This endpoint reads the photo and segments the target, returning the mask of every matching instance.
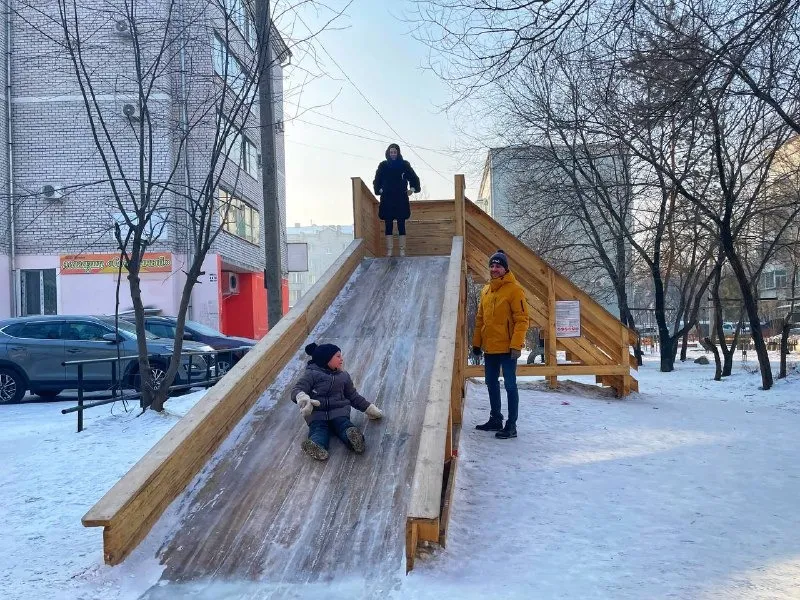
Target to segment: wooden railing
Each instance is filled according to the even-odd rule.
[[[237,423],[252,406],[265,388],[289,361],[340,291],[364,256],[365,242],[357,238],[316,284],[286,316],[247,354],[83,517],[82,522],[86,527],[103,526],[104,561],[111,565],[120,563],[147,534],[166,508],[188,485]]]
[[[546,366],[520,367],[520,373],[545,375],[552,386],[556,386],[558,375],[594,374],[599,382],[614,388],[618,396],[624,396],[638,389],[638,383],[630,374],[630,368],[637,368],[636,360],[630,352],[630,345],[635,343],[636,333],[625,326],[591,297],[535,254],[514,236],[473,203],[466,201],[466,261],[471,274],[480,281],[488,276],[488,258],[500,247],[507,253],[511,270],[525,290],[532,324],[545,330]],[[579,300],[581,304],[581,338],[556,338],[554,313],[556,300]],[[565,350],[574,365],[557,364],[556,353],[559,348]],[[477,373],[477,369],[468,369],[469,374]]]
[[[452,494],[455,474],[455,461],[453,449],[453,428],[456,412],[459,423],[461,414],[461,372],[456,365],[458,340],[461,335],[459,314],[463,305],[464,295],[463,277],[464,261],[463,237],[453,237],[443,303],[441,322],[437,339],[435,356],[412,484],[406,523],[406,570],[412,570],[418,544],[423,540],[442,544],[448,512],[442,520],[443,498],[447,501]]]

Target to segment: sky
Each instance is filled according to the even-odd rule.
[[[292,66],[285,70],[285,130],[287,186],[287,225],[332,224],[352,224],[351,177],[359,176],[369,185],[389,143],[397,142],[422,181],[422,194],[413,198],[445,199],[453,197],[453,175],[464,171],[463,156],[452,151],[461,146],[456,126],[442,109],[451,98],[449,88],[433,73],[424,69],[428,48],[409,34],[413,26],[402,19],[412,9],[412,3],[404,0],[354,0],[335,24],[314,39],[313,46],[317,61],[301,47],[296,51]],[[303,21],[313,29],[325,20],[325,15],[314,15],[300,12]],[[467,196],[479,185],[476,174],[467,172]],[[292,37],[296,39],[308,33],[303,24],[296,22]],[[338,0],[340,9],[346,7],[346,0]],[[321,77],[311,76],[321,71],[327,74]]]

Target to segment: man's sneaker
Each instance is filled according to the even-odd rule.
[[[517,431],[515,425],[510,425],[508,424],[495,434],[496,438],[502,439],[517,438]]]
[[[303,451],[308,455],[316,460],[323,461],[328,459],[329,455],[327,450],[310,439],[305,439],[301,446]]]
[[[502,418],[498,419],[490,418],[486,423],[478,425],[474,428],[481,431],[499,431],[503,429],[503,423]]]
[[[345,434],[348,440],[350,441],[353,451],[361,455],[365,450],[365,440],[363,434],[355,427],[351,427],[346,430]]]

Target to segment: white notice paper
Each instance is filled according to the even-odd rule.
[[[575,300],[573,301],[556,301],[556,338],[581,337],[580,320],[580,301]]]

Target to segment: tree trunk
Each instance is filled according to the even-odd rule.
[[[792,325],[787,318],[784,322],[782,329],[780,345],[780,368],[778,377],[779,379],[787,377],[787,365],[788,343],[788,338]]]
[[[706,345],[712,352],[714,356],[715,362],[715,372],[714,381],[721,381],[722,375],[722,365],[719,352],[716,346],[710,337],[706,337],[704,341],[705,341]]]
[[[620,315],[623,322],[626,326],[632,329],[635,329],[635,322],[634,317],[627,303],[627,298],[623,297],[621,300],[618,292],[618,299],[620,299]],[[643,354],[640,336],[637,335],[636,342],[634,346],[634,354],[638,366],[642,366],[643,362]]]
[[[146,335],[144,325],[144,305],[142,300],[139,273],[139,256],[136,248],[134,248],[128,267],[129,272],[128,277],[131,298],[134,310],[139,369],[138,374],[140,380],[141,406],[146,409],[152,405],[154,396]]]
[[[687,354],[688,340],[690,327],[687,326],[683,334],[682,338],[680,358],[680,362],[685,362],[687,358]]]
[[[665,312],[665,295],[662,278],[657,266],[657,263],[653,263],[651,270],[654,285],[655,315],[659,330],[660,348],[660,372],[670,372],[674,370],[675,351],[674,342],[667,327]]]
[[[792,319],[794,314],[798,269],[797,261],[796,259],[791,262],[792,268],[792,275],[790,287],[790,295],[791,299],[788,311],[784,320],[784,324],[782,329],[781,342],[781,347],[780,368],[778,378],[786,378],[787,374],[788,337],[792,325]]]
[[[773,385],[773,377],[767,349],[761,328],[757,300],[750,285],[749,279],[735,249],[729,227],[723,227],[721,239],[724,250],[733,270],[738,282],[751,329],[751,335],[759,364],[763,390],[769,390]]]
[[[183,288],[177,318],[173,353],[164,380],[154,395],[151,409],[161,413],[169,395],[169,389],[173,384],[177,373],[182,363],[182,356],[181,356],[186,317],[193,287],[199,275],[200,268],[204,255],[193,257],[193,263],[188,272],[186,281]]]
[[[661,339],[660,348],[660,372],[670,372],[674,370],[674,365],[676,354],[677,339],[667,335]]]

